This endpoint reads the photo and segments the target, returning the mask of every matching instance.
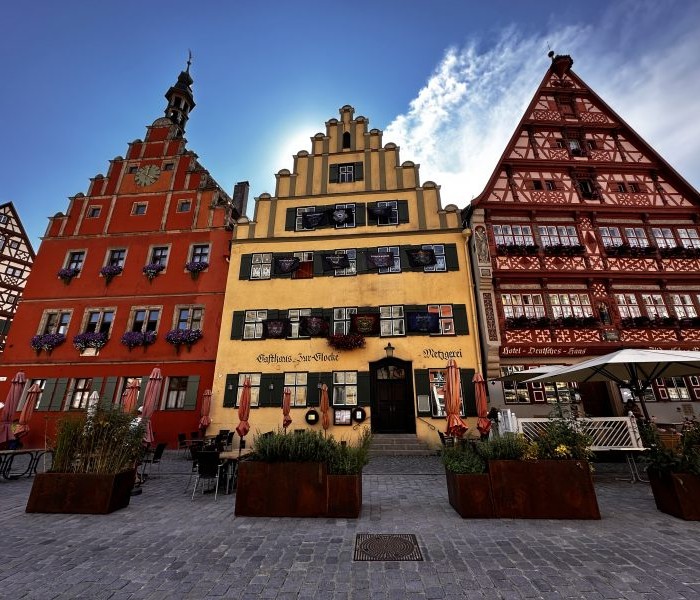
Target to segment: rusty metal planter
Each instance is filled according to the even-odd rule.
[[[340,475],[334,475],[328,474],[327,479],[328,501],[327,516],[338,518],[357,518],[360,514],[362,503],[362,474]]]
[[[488,467],[496,517],[509,518],[586,519],[601,519],[588,461],[577,460],[539,460],[535,461],[495,460],[488,463]]]
[[[239,465],[235,506],[235,516],[287,517],[319,517],[326,516],[327,508],[327,468],[325,463],[306,462],[298,463],[290,462],[268,463],[260,461],[242,461]]]
[[[663,473],[653,469],[647,470],[655,502],[658,510],[684,520],[700,521],[700,477],[689,473]]]
[[[489,473],[457,474],[446,469],[446,475],[449,501],[451,505],[462,518],[494,518],[495,516]]]
[[[135,470],[131,469],[114,475],[71,473],[40,473],[35,476],[25,512],[79,514],[106,514],[127,507],[130,501],[130,494],[135,481]]]

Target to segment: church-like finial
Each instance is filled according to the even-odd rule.
[[[189,74],[190,64],[191,66],[192,60],[192,53],[190,49],[188,49],[188,56],[186,72]]]

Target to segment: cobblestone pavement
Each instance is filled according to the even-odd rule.
[[[616,480],[614,468],[600,466],[595,479],[602,521],[462,520],[448,504],[444,474],[438,457],[375,458],[363,474],[364,509],[358,520],[327,519],[233,518],[234,496],[197,495],[193,502],[185,491],[190,463],[172,452],[167,454],[159,477],[150,479],[126,509],[104,516],[26,514],[24,510],[32,480],[0,481],[0,598],[149,600],[213,598],[363,600],[371,598],[396,600],[461,598],[517,600],[524,599],[700,599],[700,523],[685,522],[656,511],[649,485]],[[356,533],[415,533],[424,558],[422,562],[352,562]]]

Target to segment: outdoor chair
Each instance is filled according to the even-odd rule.
[[[177,449],[183,453],[186,457],[189,445],[185,433],[177,433],[177,445],[178,443]]]
[[[218,435],[224,437],[222,438],[226,438],[228,435],[230,431],[231,430],[225,429],[220,429]]]
[[[146,473],[148,465],[158,464],[158,473],[160,476],[160,469],[161,461],[164,451],[167,446],[167,443],[159,443],[153,451],[148,450],[145,455],[142,461],[142,470],[141,477],[143,481],[150,476]]]
[[[197,472],[191,499],[193,501],[200,481],[202,482],[202,493],[204,493],[204,482],[215,480],[214,500],[217,501],[219,481],[223,464],[220,460],[218,452],[208,452],[202,451],[197,453]]]
[[[233,441],[233,440],[235,433],[234,431],[229,431],[226,437],[225,446],[226,449],[232,449]]]
[[[190,434],[190,440],[195,441],[195,440],[199,440],[199,431],[192,431]]]
[[[198,463],[197,458],[197,454],[204,449],[204,441],[195,441],[188,446],[188,450],[190,455],[190,459],[192,462],[189,478],[183,493],[188,491],[190,485],[193,477],[197,472],[197,467]]]

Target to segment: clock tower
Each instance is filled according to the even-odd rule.
[[[187,62],[186,70],[181,72],[175,85],[166,92],[165,98],[169,101],[164,114],[178,127],[177,136],[183,136],[190,111],[195,107],[192,88],[193,79],[190,75],[189,70],[191,63],[191,53]]]

